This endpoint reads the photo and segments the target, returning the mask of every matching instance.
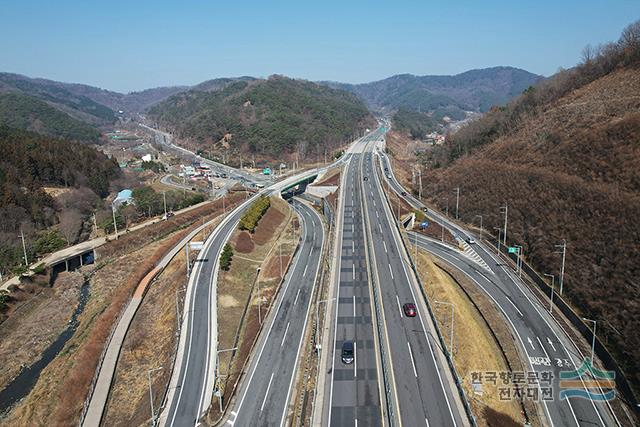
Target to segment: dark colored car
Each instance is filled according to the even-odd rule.
[[[416,307],[414,303],[406,303],[403,305],[403,309],[405,316],[410,317],[415,317],[417,312]]]
[[[424,207],[422,208],[423,212],[428,213],[428,208],[426,207]]]
[[[351,341],[345,341],[342,346],[341,359],[344,364],[350,364],[354,362],[354,356],[355,358],[354,349],[354,343]]]
[[[366,176],[364,176],[363,180],[366,181],[368,181],[368,177]]]
[[[406,191],[402,191],[401,194],[402,196],[406,196],[407,195]]]

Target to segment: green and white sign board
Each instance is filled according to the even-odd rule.
[[[509,247],[508,249],[508,253],[517,253],[518,251],[516,247]]]

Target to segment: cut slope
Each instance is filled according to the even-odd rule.
[[[553,247],[566,239],[567,247],[564,293],[586,317],[598,319],[599,335],[613,352],[636,389],[640,384],[640,305],[638,277],[640,273],[640,226],[636,220],[640,215],[640,69],[629,67],[611,73],[534,110],[520,116],[515,126],[481,146],[475,146],[473,154],[461,157],[445,168],[433,169],[425,174],[423,185],[432,202],[444,209],[444,201],[455,187],[460,186],[460,211],[462,220],[473,223],[475,215],[483,215],[485,230],[502,224],[498,208],[507,201],[509,208],[508,241],[523,244],[528,258],[539,271],[559,275],[561,259]],[[468,141],[478,141],[487,135],[472,132]],[[496,119],[487,116],[481,124]]]

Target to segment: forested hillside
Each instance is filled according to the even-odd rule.
[[[107,124],[112,123],[115,119],[114,111],[102,104],[97,102],[86,96],[72,92],[68,88],[82,85],[75,85],[62,83],[43,79],[32,79],[21,75],[8,73],[0,73],[0,92],[17,92],[32,96],[40,99],[80,120],[96,124]]]
[[[51,136],[86,142],[96,142],[100,137],[100,132],[92,125],[75,119],[67,114],[52,107],[47,103],[36,98],[18,93],[6,92],[8,93],[0,93],[0,125],[24,130],[28,130]]]
[[[50,186],[76,188],[78,201],[88,205],[89,210],[96,207],[90,205],[108,194],[110,182],[121,174],[117,163],[91,147],[80,143],[47,137],[31,132],[0,126],[0,204],[0,265],[6,268],[17,264],[21,258],[22,248],[18,240],[18,235],[21,229],[28,235],[58,222],[58,211],[68,214],[73,212],[64,206],[56,206],[53,199],[44,191],[44,187]]]
[[[522,244],[526,256],[539,272],[559,275],[561,258],[553,249],[566,238],[567,250],[564,296],[587,317],[598,320],[599,336],[613,352],[636,389],[640,393],[640,283],[637,278],[640,274],[640,96],[640,21],[627,28],[618,42],[605,45],[598,49],[586,48],[583,63],[573,69],[561,72],[503,107],[493,109],[480,120],[462,129],[423,158],[428,170],[423,176],[424,192],[435,206],[444,209],[447,198],[451,202],[453,189],[460,186],[460,217],[468,223],[477,222],[477,215],[483,215],[485,231],[503,224],[499,209],[506,201],[509,209],[508,242]]]
[[[305,81],[273,76],[266,80],[243,80],[230,82],[220,90],[212,91],[191,90],[174,96],[150,109],[148,114],[162,126],[199,149],[240,154],[251,154],[263,159],[290,159],[296,153],[301,161],[307,160],[314,161],[328,149],[329,154],[364,127],[373,126],[375,122],[362,102],[352,94]]]

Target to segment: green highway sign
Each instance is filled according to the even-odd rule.
[[[508,253],[517,253],[518,251],[516,247],[508,247]]]

